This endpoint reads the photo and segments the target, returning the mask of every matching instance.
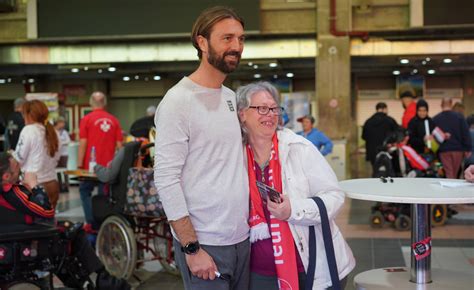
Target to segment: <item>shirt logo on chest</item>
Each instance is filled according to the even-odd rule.
[[[232,113],[234,111],[234,107],[232,103],[232,101],[228,100],[227,99],[227,104],[229,108],[229,109]]]
[[[100,125],[100,129],[104,132],[108,132],[110,130],[111,126],[110,124],[105,121],[103,121]]]

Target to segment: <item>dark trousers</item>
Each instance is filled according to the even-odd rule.
[[[248,239],[235,245],[225,246],[213,246],[201,245],[201,248],[205,250],[213,259],[220,273],[223,274],[230,275],[232,281],[227,281],[217,278],[214,280],[204,280],[192,275],[188,267],[185,259],[185,255],[181,250],[181,245],[175,238],[173,242],[174,248],[175,259],[180,270],[184,284],[186,290],[206,290],[210,289],[215,290],[249,290],[249,274],[250,252],[250,244]]]
[[[250,286],[249,290],[259,290],[263,289],[268,290],[279,290],[277,278],[276,276],[265,276],[261,275],[251,272],[250,277]],[[304,272],[298,274],[299,289],[304,290],[305,288],[306,275]],[[341,288],[344,289],[347,283],[347,277],[341,280]],[[334,288],[332,287],[326,289],[331,290]]]

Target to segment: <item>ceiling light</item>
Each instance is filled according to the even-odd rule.
[[[434,74],[437,72],[433,69],[431,69],[426,72],[429,74]]]
[[[254,74],[254,78],[261,78],[261,74]]]
[[[79,69],[77,68],[72,68],[71,71],[73,73],[78,73],[79,71]]]
[[[254,69],[258,69],[258,65],[256,64],[254,65],[253,66]]]
[[[98,69],[98,72],[99,74],[103,72],[103,70],[102,69]]]
[[[452,59],[448,58],[446,58],[442,60],[444,61],[442,62],[447,63],[452,63]]]
[[[270,67],[274,68],[278,66],[279,65],[275,62],[271,62],[270,64],[269,62],[269,67]]]
[[[412,74],[417,74],[418,72],[418,70],[417,69],[413,69],[412,72]]]
[[[115,72],[116,70],[116,68],[114,67],[109,67],[108,70],[110,72]]]
[[[32,78],[29,78],[28,81],[28,83],[32,84],[33,83],[36,81]]]
[[[86,66],[84,68],[85,71],[88,71],[89,68]]]
[[[290,78],[294,77],[294,74],[290,72],[286,74],[286,77]]]
[[[248,66],[253,66],[253,62],[248,62]]]
[[[278,75],[276,74],[272,76],[274,77],[272,78],[277,79],[278,77]]]
[[[8,78],[7,81],[9,83],[11,83],[12,79],[10,78]]]
[[[136,80],[138,80],[140,78],[139,75],[135,75],[134,78]]]
[[[400,71],[399,70],[395,70],[391,73],[394,75],[400,75]]]
[[[403,64],[408,64],[409,62],[409,60],[407,59],[400,59],[400,63]]]
[[[0,84],[5,84],[6,82],[6,80],[4,79],[0,79]]]
[[[427,61],[425,62],[429,62],[431,60],[428,56],[425,60]]]
[[[426,65],[427,62],[424,60],[422,61],[422,65]]]
[[[161,80],[161,76],[157,75],[156,75],[152,78],[157,81],[160,80]]]
[[[123,81],[130,81],[130,77],[128,76],[124,76],[123,79]]]

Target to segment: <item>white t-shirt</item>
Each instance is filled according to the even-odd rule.
[[[58,133],[59,137],[59,145],[60,156],[68,156],[68,144],[69,144],[71,140],[69,135],[67,131],[64,129],[60,130],[62,131],[55,131]]]
[[[249,211],[249,191],[248,178],[244,164],[241,133],[237,115],[235,93],[224,86],[218,89],[203,88],[186,77],[167,92],[156,111],[155,122],[157,133],[155,143],[155,184],[168,219],[174,221],[189,215],[200,243],[207,245],[217,245],[221,246],[237,244],[249,237],[248,217]]]
[[[27,125],[21,131],[16,149],[13,156],[20,164],[21,168],[24,173],[27,172],[36,173],[38,183],[42,183],[58,179],[55,170],[60,155],[58,151],[53,158],[48,153],[47,144],[45,138],[45,127],[37,123],[33,124]]]

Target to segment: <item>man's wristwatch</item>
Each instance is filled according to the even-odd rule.
[[[200,245],[198,241],[193,241],[195,242],[190,242],[186,244],[187,245],[181,247],[182,252],[189,255],[196,255],[200,248]]]

